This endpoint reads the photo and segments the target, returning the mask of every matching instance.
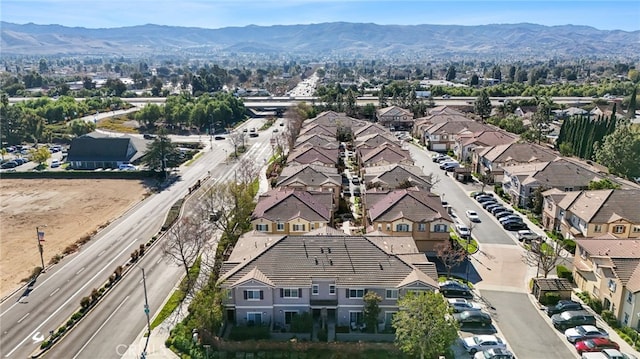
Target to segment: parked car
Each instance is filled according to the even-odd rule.
[[[545,307],[545,311],[548,317],[551,317],[552,315],[561,313],[567,311],[577,311],[583,309],[582,305],[578,302],[570,300],[560,300],[556,305],[552,306]]]
[[[507,209],[502,205],[500,205],[492,207],[489,211],[491,214],[495,215],[495,213],[501,212]]]
[[[493,215],[498,219],[500,219],[513,214],[513,210],[506,209],[504,210]]]
[[[14,161],[19,165],[21,165],[28,162],[28,160],[24,158],[20,157],[18,158],[13,159],[13,161]]]
[[[479,326],[484,327],[492,324],[492,320],[490,315],[484,311],[472,310],[469,310],[454,314],[454,318],[459,322],[460,326]]]
[[[470,229],[463,224],[458,223],[458,224],[455,225],[455,229],[458,234],[461,238],[467,239],[470,237],[471,233]]]
[[[452,309],[454,313],[460,313],[469,310],[480,310],[483,308],[478,303],[462,298],[447,298],[447,302]]]
[[[215,138],[213,139],[218,140],[225,140],[225,137],[220,135],[217,135],[213,137]]]
[[[472,210],[468,210],[465,212],[468,219],[473,222],[480,222],[479,216],[478,216],[477,212],[476,212]]]
[[[600,352],[605,356],[605,359],[637,359],[637,357],[633,355],[620,352],[618,349],[604,349]]]
[[[496,202],[496,201],[494,197],[486,196],[478,196],[480,197],[476,197],[476,201],[481,204],[485,202],[491,201],[492,202]]]
[[[475,199],[476,198],[482,196],[486,196],[493,197],[493,194],[489,192],[487,192],[475,191],[471,193],[470,196]]]
[[[500,205],[494,200],[489,200],[491,201],[486,201],[481,204],[484,209],[487,209],[487,207],[495,205]]]
[[[119,170],[126,171],[131,171],[138,170],[138,167],[135,166],[131,164],[122,164],[120,165],[119,166]]]
[[[14,161],[10,161],[3,163],[0,167],[3,169],[9,169],[14,168],[18,166],[18,163]]]
[[[528,226],[524,223],[520,221],[510,221],[512,222],[507,222],[503,223],[503,227],[505,230],[512,231],[523,230],[528,229]]]
[[[565,332],[565,336],[567,340],[571,343],[575,343],[579,341],[596,338],[609,338],[609,334],[603,329],[595,326],[589,325],[582,325],[567,329]]]
[[[520,216],[516,214],[511,214],[513,215],[510,215],[500,218],[499,221],[502,225],[504,222],[511,221],[523,221],[521,217]]]
[[[500,338],[494,335],[480,335],[476,336],[468,337],[462,339],[463,345],[467,352],[473,355],[477,352],[495,348],[506,349],[506,343]]]
[[[51,168],[55,168],[60,166],[60,160],[56,159],[53,159],[51,162],[50,166]]]
[[[540,237],[538,234],[530,230],[519,230],[517,233],[517,237],[519,241],[524,241],[528,242],[529,241],[534,240]]]
[[[460,164],[456,161],[452,160],[447,160],[449,161],[444,161],[440,162],[439,168],[443,170],[447,167],[451,165],[458,164],[458,165]]]
[[[509,350],[501,348],[491,348],[475,354],[474,359],[515,359],[514,355]]]
[[[486,206],[485,209],[488,212],[492,213],[492,210],[496,208],[501,208],[503,207],[502,204],[496,202],[496,203],[491,204]]]
[[[453,159],[449,156],[441,154],[439,154],[432,158],[432,161],[436,163],[440,163],[444,161],[451,160]]]
[[[456,281],[448,280],[450,281],[444,281],[439,284],[439,289],[443,296],[449,298],[466,298],[470,299],[473,298],[473,293],[471,289],[467,286],[463,284]]]
[[[143,133],[143,138],[146,139],[153,139],[157,136],[154,135],[145,133],[144,135]]]
[[[360,183],[359,178],[357,177],[353,177],[351,181],[354,185],[359,185]]]
[[[576,342],[575,347],[579,354],[587,352],[600,352],[604,349],[613,349],[620,350],[619,345],[615,342],[614,342],[607,338],[593,338],[595,339],[590,339],[582,341]]]
[[[586,311],[582,310],[575,311],[569,310],[571,311],[565,311],[559,314],[555,314],[550,317],[555,328],[563,331],[569,328],[574,327],[580,325],[595,325],[596,321],[595,317],[590,313]]]

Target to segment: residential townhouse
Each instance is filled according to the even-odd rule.
[[[553,161],[558,157],[558,154],[549,148],[526,142],[517,142],[513,143],[483,147],[483,149],[476,149],[472,157],[472,165],[474,172],[493,177],[494,182],[502,182],[503,168],[510,166]]]
[[[414,129],[412,134],[414,138],[418,138],[421,144],[426,145],[429,143],[429,135],[426,133],[427,129],[434,125],[439,123],[456,122],[473,121],[472,119],[467,117],[462,113],[445,106],[443,107],[431,109],[428,116],[422,117],[415,120]]]
[[[341,177],[336,168],[310,164],[290,166],[285,166],[277,180],[276,187],[282,187],[307,191],[326,192],[332,193],[334,197],[334,203],[338,203],[341,189]]]
[[[331,167],[335,167],[338,162],[339,150],[337,149],[318,147],[311,144],[303,144],[305,145],[298,146],[292,149],[289,153],[287,159],[287,165],[296,165],[313,164]]]
[[[433,193],[415,188],[408,188],[389,191],[374,189],[366,191],[364,203],[367,233],[378,232],[394,236],[405,236],[410,235],[414,240],[420,252],[434,252],[437,245],[449,240],[449,230],[452,225],[453,221],[442,204],[440,196]]]
[[[332,192],[313,192],[283,187],[279,187],[261,194],[251,217],[251,224],[254,231],[279,234],[300,234],[324,227],[332,224],[332,215],[337,206]]]
[[[427,192],[431,190],[431,177],[424,174],[423,170],[419,167],[411,165],[395,163],[381,166],[366,167],[363,171],[364,182],[369,189],[374,188],[381,190],[391,190],[409,187],[416,187]]]
[[[409,151],[398,147],[398,145],[390,143],[385,143],[377,147],[371,148],[359,148],[356,152],[356,157],[361,170],[367,167],[386,165],[397,163],[413,165],[414,163]]]
[[[573,263],[573,275],[575,283],[580,290],[588,293],[602,302],[604,309],[610,310],[623,326],[630,326],[640,331],[640,239],[619,239],[609,233],[599,237],[576,240],[576,252]]]
[[[535,189],[540,188],[544,191],[553,188],[561,189],[565,191],[570,191],[583,190],[588,188],[590,182],[600,180],[604,178],[601,174],[594,172],[564,158],[558,158],[553,161],[503,167],[502,189],[511,197],[511,203],[523,207],[530,207]]]
[[[231,254],[222,266],[219,284],[228,294],[225,304],[227,319],[239,325],[266,325],[275,330],[290,329],[292,318],[306,311],[326,324],[355,328],[363,324],[364,294],[369,291],[376,291],[383,299],[379,304],[381,311],[378,319],[380,328],[390,326],[393,316],[398,310],[397,299],[409,291],[438,290],[436,269],[417,249],[410,238],[388,237],[381,239],[371,239],[378,236],[354,236],[310,233],[304,236],[278,236],[249,233],[242,236]]]
[[[299,136],[296,140],[294,147],[303,146],[307,144],[311,145],[315,147],[321,147],[327,149],[335,149],[339,148],[339,142],[337,141],[335,136],[331,136],[320,134],[307,134]]]
[[[583,238],[601,236],[608,233],[615,238],[626,239],[640,239],[640,189],[624,189],[588,190],[568,192],[557,189],[551,189],[543,193],[544,198],[542,218],[545,229],[551,231],[555,231],[561,234],[566,238]]]
[[[385,127],[378,123],[371,123],[369,122],[364,124],[364,126],[358,127],[352,129],[353,133],[353,138],[357,139],[361,137],[373,134],[380,134],[384,135],[393,136],[389,129]]]
[[[423,137],[425,145],[430,151],[446,152],[454,149],[456,141],[459,136],[476,132],[490,130],[495,130],[496,128],[492,126],[473,121],[473,120],[466,119],[464,120],[434,123],[424,129]]]
[[[402,108],[397,106],[390,106],[384,108],[378,109],[375,114],[377,122],[383,126],[392,130],[411,131],[413,127],[414,119],[413,113],[408,110]]]
[[[497,129],[499,130],[484,130],[476,132],[463,134],[459,135],[455,142],[453,150],[456,157],[462,162],[471,162],[476,149],[482,149],[488,147],[507,144],[515,143],[520,137],[509,132]]]

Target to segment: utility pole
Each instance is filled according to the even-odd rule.
[[[39,252],[41,261],[41,269],[42,267],[41,273],[45,273],[45,268],[43,256],[43,246],[42,242],[44,242],[44,232],[40,232],[40,227],[47,227],[46,225],[36,226],[36,231],[37,235],[36,238]]]
[[[149,340],[151,334],[150,321],[150,311],[148,303],[147,291],[146,286],[146,279],[145,275],[144,268],[141,267],[143,280],[143,285],[145,300],[144,311],[146,315],[147,321],[147,328],[148,330],[145,345],[143,351],[141,355],[141,359],[145,359],[147,354],[146,350],[148,346]]]

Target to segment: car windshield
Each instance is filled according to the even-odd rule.
[[[576,330],[578,333],[579,334],[583,335],[587,332],[586,331],[583,327],[580,326],[576,328]]]
[[[596,347],[596,343],[592,340],[587,340],[584,342],[587,347],[590,348],[594,348]]]

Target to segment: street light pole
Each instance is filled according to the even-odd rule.
[[[44,233],[40,231],[40,227],[46,227],[46,225],[36,226],[36,238],[39,252],[41,261],[41,269],[42,267],[41,273],[45,273],[45,268],[43,256],[43,247],[42,243],[44,240]]]
[[[148,330],[145,345],[143,351],[141,355],[141,359],[145,359],[146,357],[148,344],[149,342],[149,338],[151,334],[150,321],[150,312],[148,302],[147,292],[146,285],[146,279],[145,275],[144,268],[141,267],[143,280],[143,284],[145,300],[144,311],[146,315],[147,321],[147,328]]]

